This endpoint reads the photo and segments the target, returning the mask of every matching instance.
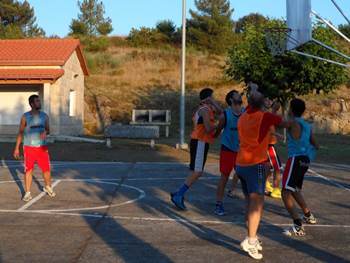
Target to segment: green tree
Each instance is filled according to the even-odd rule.
[[[138,47],[146,46],[148,47],[153,46],[157,44],[161,44],[168,43],[168,39],[167,36],[161,33],[156,29],[147,27],[142,27],[139,29],[132,28],[129,34],[128,39],[133,46]]]
[[[159,21],[156,25],[156,29],[159,33],[163,34],[167,38],[169,42],[172,42],[174,40],[176,33],[177,28],[176,27],[174,23],[170,20],[162,20],[164,21]]]
[[[189,42],[197,46],[205,48],[215,53],[224,53],[232,44],[232,40],[234,37],[234,23],[231,17],[233,13],[233,9],[231,9],[230,2],[227,0],[195,0],[195,4],[198,11],[190,10],[191,18],[188,22],[188,34]]]
[[[342,25],[338,25],[340,26],[338,27],[340,31],[348,37],[350,38],[350,24],[340,24]]]
[[[113,31],[112,21],[109,17],[105,17],[105,11],[104,6],[102,2],[98,2],[98,0],[84,0],[80,1],[78,0],[78,5],[80,10],[80,14],[78,14],[78,19],[73,19],[70,25],[70,35],[81,36],[94,37],[101,36],[105,36]]]
[[[242,33],[245,29],[246,25],[254,25],[258,27],[260,27],[264,26],[267,22],[267,18],[264,16],[258,13],[252,13],[250,14],[242,17],[236,22],[235,27],[235,32],[238,33]]]
[[[251,81],[264,88],[271,98],[277,98],[285,109],[289,100],[294,97],[320,91],[327,93],[335,89],[349,78],[349,74],[344,68],[317,60],[306,58],[293,53],[289,52],[282,56],[273,57],[268,49],[266,44],[264,31],[253,25],[247,25],[246,29],[243,33],[243,41],[239,44],[230,50],[227,62],[226,74],[229,78],[247,83]],[[315,26],[313,33],[314,38],[334,47],[336,37],[330,29],[319,24]],[[304,52],[339,61],[339,57],[323,48],[314,44],[310,43],[301,47],[300,50]],[[284,22],[277,20],[268,21],[268,25],[272,27],[280,27],[285,26]]]
[[[13,38],[36,37],[41,37],[45,36],[44,30],[37,25],[34,10],[26,0],[22,2],[15,0],[0,0],[0,38]]]

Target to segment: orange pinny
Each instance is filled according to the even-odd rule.
[[[200,115],[199,117],[199,111],[205,108],[207,108],[209,113],[210,119],[210,123],[212,126],[215,125],[215,115],[213,109],[208,105],[203,104],[199,106],[192,119],[194,124],[194,128],[191,135],[191,139],[195,139],[201,141],[211,144],[214,142],[214,132],[208,133],[206,132],[204,124],[203,119]]]
[[[264,114],[264,112],[260,111],[255,112],[251,113],[244,112],[241,116],[238,123],[238,130],[240,142],[240,149],[237,157],[236,164],[240,166],[250,166],[258,164],[265,162],[268,158],[267,151],[270,137],[266,135],[262,142],[259,143],[260,128]]]

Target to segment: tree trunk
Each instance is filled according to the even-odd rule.
[[[287,117],[288,114],[287,109],[288,105],[288,101],[286,101],[282,103],[282,114],[284,119],[287,119],[288,115]],[[283,130],[283,141],[285,145],[287,141],[287,130],[285,127]]]

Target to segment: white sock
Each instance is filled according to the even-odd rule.
[[[253,238],[248,238],[248,243],[251,245],[255,245],[257,242],[257,237]]]

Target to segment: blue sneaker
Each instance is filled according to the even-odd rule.
[[[214,213],[219,216],[223,216],[227,214],[226,213],[224,209],[223,204],[216,204],[216,209],[215,207]]]
[[[176,207],[181,210],[186,210],[186,207],[184,203],[184,197],[176,193],[172,193],[170,194],[171,196],[171,200]]]

